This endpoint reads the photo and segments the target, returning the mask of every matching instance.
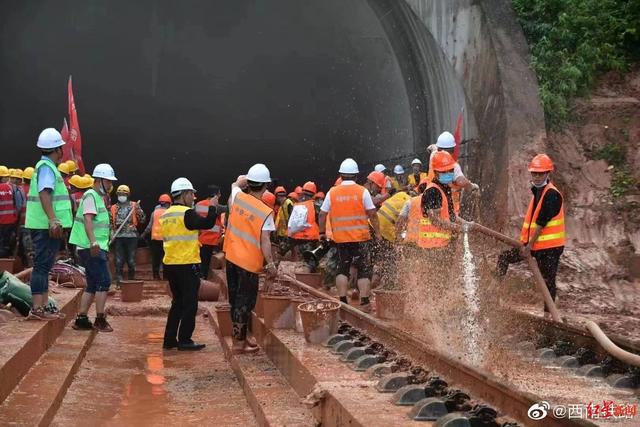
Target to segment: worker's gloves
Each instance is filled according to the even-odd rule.
[[[432,144],[427,147],[427,150],[433,153],[433,152],[437,152],[438,150],[438,146],[437,148],[436,144]]]

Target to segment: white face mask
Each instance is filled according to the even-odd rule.
[[[118,202],[123,203],[124,203],[128,200],[127,196],[118,196]]]

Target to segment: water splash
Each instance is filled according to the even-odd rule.
[[[474,365],[479,365],[484,358],[484,350],[479,342],[481,330],[479,322],[480,309],[479,304],[479,299],[477,293],[478,283],[478,279],[473,255],[470,249],[468,233],[465,232],[463,240],[464,253],[463,258],[463,291],[467,308],[464,318],[462,319],[464,334],[464,341],[466,349],[466,353],[471,361]]]

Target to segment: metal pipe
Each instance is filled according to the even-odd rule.
[[[634,366],[640,367],[640,356],[622,349],[610,340],[595,322],[588,320],[585,322],[587,328],[596,340],[604,349],[608,353],[617,359]]]
[[[539,291],[542,295],[545,303],[549,310],[554,321],[561,323],[564,322],[551,296],[540,271],[537,263],[531,255],[524,257],[534,277],[534,282]],[[476,223],[475,222],[472,230],[476,230],[486,235],[494,238],[507,244],[520,249],[523,246],[521,242],[491,229]]]

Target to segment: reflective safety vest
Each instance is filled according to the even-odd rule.
[[[163,240],[162,229],[160,221],[161,216],[166,212],[167,208],[160,207],[156,207],[153,211],[151,221],[152,221],[151,236],[151,240],[161,241]]]
[[[135,213],[137,206],[136,202],[129,201],[129,205],[133,211],[128,221],[131,221],[131,225],[133,225],[133,227],[137,227],[138,224],[138,220],[136,212]],[[111,219],[114,229],[117,229],[116,225],[117,213],[120,207],[127,207],[117,203],[111,206]]]
[[[20,218],[20,224],[23,225],[25,224],[26,214],[26,209],[27,205],[26,200],[26,196],[29,194],[30,186],[28,183],[23,183],[21,186],[22,191],[25,196],[25,202],[22,206],[21,210],[19,214]]]
[[[163,246],[165,254],[163,260],[163,264],[172,265],[200,264],[201,262],[199,251],[200,245],[198,239],[198,230],[190,230],[186,228],[184,221],[184,214],[189,208],[182,205],[171,205],[160,218],[161,231],[163,238]]]
[[[3,225],[15,224],[18,218],[18,214],[16,210],[15,199],[13,187],[8,183],[0,183],[0,224]]]
[[[363,195],[365,188],[357,184],[352,184],[348,185],[340,185],[332,188],[329,193],[330,201],[330,216],[333,239],[336,243],[359,242],[367,241],[371,239],[367,214],[363,202]]]
[[[377,214],[380,226],[380,231],[383,238],[391,242],[395,242],[396,237],[395,228],[396,223],[402,209],[407,200],[411,198],[406,192],[400,191],[383,203]]]
[[[282,237],[287,237],[288,235],[289,210],[289,206],[290,207],[294,206],[294,202],[288,198],[287,198],[280,207],[276,218],[276,228],[277,236]]]
[[[396,190],[396,191],[400,191],[402,188],[397,178],[395,177],[391,177],[390,179],[392,186],[392,188]]]
[[[315,208],[315,204],[313,200],[302,201],[294,205],[303,205],[307,207],[307,222],[311,227],[293,234],[291,237],[295,239],[302,240],[319,240],[320,237],[319,232],[319,227],[317,222]]]
[[[223,232],[223,227],[222,218],[219,214],[216,219],[215,225],[211,228],[207,230],[200,230],[199,235],[199,240],[202,245],[209,245],[213,246],[218,245]],[[205,217],[208,215],[209,207],[209,200],[205,199],[197,203],[195,209],[200,216]]]
[[[547,223],[543,228],[537,240],[532,244],[532,250],[551,249],[549,248],[561,247],[565,245],[564,205],[562,201],[560,212]],[[525,244],[529,242],[529,238],[538,226],[536,222],[543,203],[544,197],[549,189],[554,189],[562,196],[562,195],[553,184],[549,182],[545,187],[534,211],[534,197],[531,198],[523,224],[521,232],[520,241]]]
[[[70,228],[73,223],[71,200],[67,188],[61,175],[54,163],[54,162],[47,158],[39,161],[36,165],[27,199],[27,203],[25,228],[30,229],[40,229],[45,230],[49,228],[49,219],[42,206],[38,191],[38,177],[40,168],[47,167],[53,171],[55,178],[54,190],[51,194],[52,200],[52,206],[56,217],[61,223],[64,228]]]
[[[408,176],[407,182],[410,187],[415,187],[419,185],[420,181],[421,181],[429,176],[426,172],[420,172],[419,176],[417,181],[416,182],[416,177],[413,173],[409,175]]]
[[[91,197],[94,199],[97,214],[92,218],[93,231],[97,242],[101,249],[105,251],[109,251],[110,220],[108,211],[104,203],[102,196],[98,194],[95,190],[89,189],[84,194],[81,199],[75,218],[70,237],[69,243],[76,245],[80,248],[89,249],[91,245],[85,228],[83,210],[83,206],[86,200]]]
[[[426,221],[422,214],[421,204],[422,194],[411,198],[410,210],[408,217],[406,234],[403,243],[410,243],[417,244],[418,236],[418,230],[420,226]]]
[[[442,229],[434,225],[428,217],[423,214],[420,201],[417,205],[417,212],[413,211],[413,215],[418,215],[421,217],[418,224],[417,245],[422,248],[437,248],[446,247],[449,243],[451,239],[451,231]],[[429,183],[426,189],[435,188],[439,191],[441,197],[442,203],[440,210],[440,219],[443,221],[451,221],[448,208],[449,204],[445,193],[440,187],[433,183]]]
[[[232,205],[226,229],[223,250],[228,261],[250,272],[258,273],[263,269],[264,259],[261,247],[261,241],[262,227],[273,210],[260,200],[250,195],[241,192],[236,195]]]

